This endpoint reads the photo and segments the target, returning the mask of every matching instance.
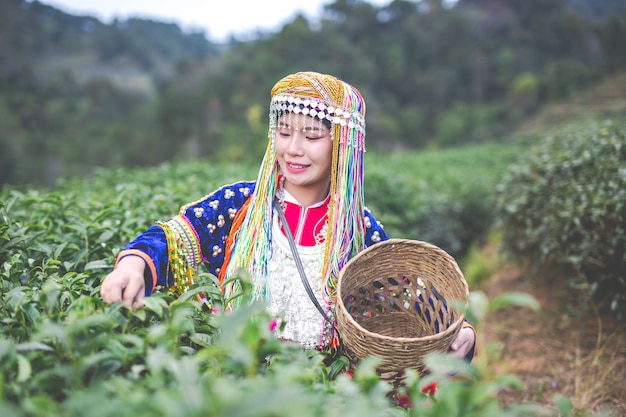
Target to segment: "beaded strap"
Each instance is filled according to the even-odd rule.
[[[198,261],[200,257],[198,240],[192,232],[188,231],[189,226],[180,216],[176,216],[171,220],[167,222],[156,222],[163,230],[166,236],[168,251],[168,269],[171,273],[174,281],[168,288],[170,294],[175,295],[180,295],[196,282]]]

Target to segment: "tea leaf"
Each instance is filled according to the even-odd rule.
[[[489,311],[495,311],[501,308],[509,306],[525,307],[529,308],[534,311],[539,311],[541,307],[537,300],[531,295],[526,293],[516,292],[507,292],[496,297],[490,301],[489,306]]]
[[[22,355],[18,354],[17,357],[18,369],[18,373],[16,379],[17,382],[24,382],[29,379],[32,374],[32,368],[30,362]]]

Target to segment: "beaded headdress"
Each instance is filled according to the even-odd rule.
[[[308,115],[330,126],[331,136],[333,142],[328,227],[325,243],[322,277],[324,285],[324,300],[328,303],[333,303],[336,295],[336,284],[340,269],[353,256],[364,248],[363,191],[363,170],[365,127],[365,103],[359,91],[352,86],[332,76],[313,72],[300,72],[287,76],[276,83],[271,92],[268,144],[258,176],[257,183],[249,208],[239,227],[225,275],[231,277],[237,276],[240,267],[249,272],[252,282],[252,299],[262,299],[265,295],[268,260],[270,256],[270,244],[273,214],[272,204],[276,194],[280,170],[275,151],[275,142],[278,116],[291,113]],[[233,281],[225,286],[225,295],[233,295],[239,288],[238,282]]]

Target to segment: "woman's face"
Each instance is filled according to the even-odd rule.
[[[330,182],[332,154],[332,143],[330,130],[317,119],[307,115],[290,113],[279,117],[275,143],[276,156],[285,179],[285,188],[290,193],[303,205],[308,206],[323,200],[328,194]]]

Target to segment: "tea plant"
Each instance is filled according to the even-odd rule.
[[[365,183],[366,203],[375,213],[389,234],[394,237],[422,240],[436,244],[454,256],[459,257],[466,254],[473,244],[481,243],[493,225],[495,217],[494,205],[495,187],[510,164],[516,160],[521,150],[528,146],[523,140],[518,143],[492,144],[414,153],[399,153],[382,157],[374,155],[367,160]]]
[[[495,394],[503,387],[520,386],[514,378],[492,379],[478,366],[433,358],[433,373],[425,379],[412,374],[401,392],[407,395],[414,408],[399,407],[391,386],[375,374],[376,359],[366,360],[355,369],[352,378],[346,370],[347,360],[342,357],[327,367],[324,354],[277,340],[271,330],[272,320],[259,303],[231,313],[216,313],[194,297],[200,292],[210,292],[217,306],[224,304],[213,277],[203,272],[201,281],[178,299],[158,292],[145,300],[145,307],[132,311],[118,305],[104,305],[99,296],[100,279],[112,268],[116,255],[126,242],[157,219],[170,217],[182,203],[194,200],[216,186],[242,177],[255,178],[251,167],[211,166],[199,161],[134,171],[101,171],[91,179],[66,181],[53,191],[6,188],[0,194],[0,415],[21,417],[74,416],[88,417],[125,416],[355,416],[363,417],[461,414],[467,416],[510,415],[537,415],[537,407],[517,405],[501,409]],[[421,391],[436,378],[440,388],[433,397]],[[448,378],[451,370],[464,370],[465,379]]]
[[[497,199],[503,232],[503,242],[508,252],[535,265],[556,264],[570,266],[577,274],[571,282],[572,286],[582,286],[588,293],[608,302],[616,317],[624,318],[626,301],[626,126],[608,122],[570,128],[547,138],[510,169],[499,186]]]
[[[265,314],[262,304],[252,305],[231,313],[215,313],[194,300],[193,293],[207,289],[199,287],[177,300],[158,293],[147,300],[144,308],[134,311],[126,310],[119,305],[103,306],[96,297],[82,297],[63,309],[58,294],[62,292],[57,283],[39,291],[25,289],[21,302],[48,309],[26,325],[31,330],[26,338],[16,337],[5,325],[0,346],[0,410],[4,415],[25,416],[202,416],[422,416],[462,415],[471,416],[509,415],[524,416],[545,415],[548,410],[532,405],[512,405],[503,410],[494,396],[499,389],[519,387],[519,381],[507,376],[492,381],[482,377],[478,369],[461,361],[435,357],[428,361],[433,373],[424,379],[411,371],[406,386],[399,391],[409,396],[413,408],[405,409],[397,406],[392,397],[392,387],[375,374],[376,359],[366,360],[355,369],[352,377],[340,372],[343,360],[326,368],[322,353],[305,351],[295,344],[280,342],[271,333],[271,318]],[[2,299],[7,304],[6,317],[24,321],[16,304]],[[424,387],[434,381],[439,385],[434,396],[423,393]],[[454,379],[447,375],[452,371],[463,371],[464,378]],[[474,318],[480,323],[478,312]]]

